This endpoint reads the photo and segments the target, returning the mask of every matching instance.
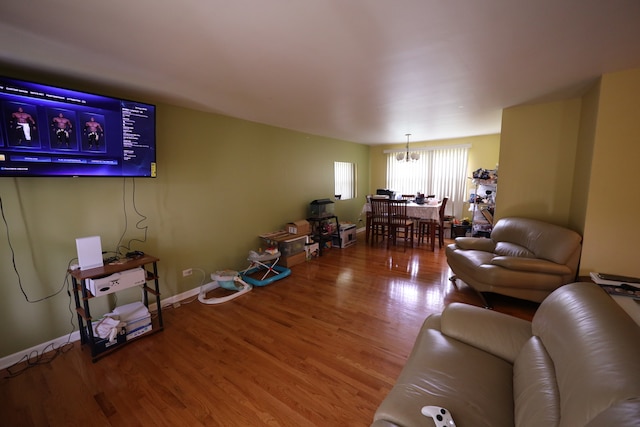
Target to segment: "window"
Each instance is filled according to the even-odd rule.
[[[428,194],[433,194],[438,198],[449,197],[450,202],[464,201],[467,169],[468,145],[456,146],[435,147],[421,151],[419,160],[407,162],[396,160],[397,151],[387,152],[387,188],[393,190],[398,194],[414,194],[418,192]]]
[[[357,197],[356,190],[356,163],[340,162],[334,162],[334,168],[335,190],[334,194],[336,198],[342,200],[351,199]]]

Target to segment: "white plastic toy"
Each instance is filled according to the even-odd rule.
[[[424,406],[420,412],[424,415],[430,417],[434,420],[436,427],[454,427],[456,426],[451,415],[449,411],[444,408],[436,406]]]
[[[218,304],[226,302],[236,298],[252,290],[252,286],[242,280],[242,279],[237,271],[231,271],[227,270],[210,274],[213,281],[201,286],[198,299],[201,303],[208,304]],[[211,291],[219,288],[230,290],[236,292],[223,297],[215,297],[207,298],[206,294]]]

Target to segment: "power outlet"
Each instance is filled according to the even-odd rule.
[[[192,275],[193,271],[192,272],[192,268],[188,268],[188,269],[183,270],[182,275],[183,273],[183,277],[187,277]]]

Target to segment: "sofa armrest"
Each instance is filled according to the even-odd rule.
[[[511,270],[515,270],[533,272],[560,275],[564,275],[573,273],[567,265],[559,264],[544,259],[506,256],[496,256],[491,260],[491,264],[503,267]]]
[[[532,337],[531,323],[527,321],[509,315],[462,303],[452,303],[444,309],[440,319],[442,333],[457,340],[492,354],[513,364],[524,343]]]
[[[495,242],[490,239],[478,237],[457,237],[455,240],[455,244],[459,249],[472,250],[477,250],[489,252],[494,252],[495,248]]]
[[[429,315],[425,320],[423,324],[422,329],[428,328],[429,329],[441,330],[441,313],[436,313]]]

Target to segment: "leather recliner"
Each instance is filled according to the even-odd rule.
[[[505,314],[462,303],[451,303],[442,312],[428,317],[418,335],[412,351],[395,384],[375,413],[372,427],[433,426],[435,422],[421,414],[422,407],[432,405],[447,408],[458,427],[527,427],[550,426],[625,427],[638,426],[640,421],[640,327],[607,293],[594,283],[573,283],[561,287],[542,302],[531,322]]]

